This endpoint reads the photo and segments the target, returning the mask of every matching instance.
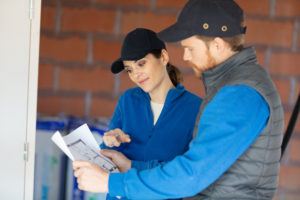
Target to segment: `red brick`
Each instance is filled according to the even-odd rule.
[[[123,12],[121,20],[121,32],[124,36],[125,35],[131,31],[138,27],[142,27],[141,24],[142,19],[141,18],[141,14],[138,12]]]
[[[278,192],[278,190],[274,198],[272,199],[275,200],[280,200],[280,194]]]
[[[284,196],[284,200],[299,200],[300,199],[300,195],[298,190],[298,194],[294,192],[286,192],[286,194]]]
[[[91,117],[112,117],[114,111],[117,103],[117,100],[111,100],[103,98],[93,98],[91,104],[91,108],[90,113]]]
[[[190,67],[187,62],[183,60],[183,48],[181,46],[170,44],[172,43],[167,43],[166,45],[170,60],[170,63],[174,65],[175,66],[186,67]]]
[[[278,191],[278,193],[276,195],[273,199],[274,200],[299,200],[300,198],[300,194],[299,192],[291,191]]]
[[[41,35],[40,42],[40,56],[42,56],[52,58],[63,61],[86,61],[87,55],[87,43],[85,40],[78,37],[72,37],[61,39]]]
[[[188,1],[189,0],[156,0],[156,7],[164,7],[168,8],[172,7],[179,8],[183,8],[184,6]]]
[[[276,74],[287,75],[291,75],[295,76],[300,75],[300,70],[299,66],[300,60],[300,53],[272,53],[271,56],[270,69],[270,73]]]
[[[284,134],[286,130],[289,122],[291,118],[292,112],[293,111],[288,111],[290,112],[285,112],[284,115]],[[293,134],[298,133],[300,132],[300,120],[298,119],[295,125]]]
[[[289,80],[285,80],[273,79],[273,81],[275,85],[280,96],[281,100],[283,104],[288,104],[289,102],[289,98],[291,90],[290,86],[290,82]]]
[[[298,48],[300,48],[300,31],[298,29],[299,34],[298,35]],[[299,23],[299,25],[300,25],[300,24]]]
[[[152,12],[124,12],[122,16],[121,25],[121,32],[122,34],[126,34],[131,31],[137,27],[142,27],[150,29],[156,32],[160,31],[171,25],[175,23],[176,19],[175,15],[156,14]]]
[[[42,6],[41,15],[41,27],[42,29],[46,29],[53,30],[55,27],[56,8],[57,7],[49,6]]]
[[[193,74],[189,75],[184,75],[184,80],[182,84],[184,85],[187,90],[193,93],[202,98],[206,97],[205,96],[205,91],[204,86],[201,80],[197,78],[195,78],[197,77]]]
[[[39,64],[39,70],[38,87],[39,89],[52,88],[53,88],[54,70],[54,66],[50,64]]]
[[[176,16],[172,15],[154,14],[156,13],[151,12],[147,12],[142,14],[142,26],[150,29],[156,32],[158,32],[175,23],[176,19]]]
[[[262,65],[260,66],[265,67],[265,58],[266,54],[265,51],[261,50],[256,50],[256,54],[259,65]]]
[[[59,0],[62,2],[67,2],[72,3],[76,2],[76,3],[80,2],[81,3],[91,3],[91,0]]]
[[[85,115],[84,97],[65,97],[53,96],[51,97],[43,97],[38,99],[38,105],[37,109],[39,113],[56,116],[60,113],[64,113],[68,115],[83,116]]]
[[[291,139],[289,144],[290,148],[290,160],[294,161],[298,161],[299,163],[300,159],[300,140],[295,139]]]
[[[88,91],[94,91],[92,92],[100,91],[104,91],[109,92],[113,90],[114,83],[113,82],[113,76],[109,69],[102,69],[98,67],[96,67],[92,69],[80,69],[64,68],[60,68],[59,73],[59,88],[63,90],[67,90]]]
[[[67,7],[63,8],[61,25],[63,31],[70,31],[91,32],[100,32],[113,33],[114,28],[115,16],[115,11],[109,11],[99,10],[92,8],[65,8]]]
[[[274,46],[291,47],[292,47],[293,43],[293,41],[294,23],[292,21],[288,21],[282,22],[281,21],[253,19],[248,19],[247,22],[247,28],[246,41],[247,43],[258,44]]]
[[[300,190],[300,167],[294,166],[285,166],[281,165],[279,177],[279,185],[280,187],[292,190]]]
[[[287,128],[288,124],[288,123],[290,119],[291,115],[291,112],[285,112],[284,115],[284,128],[283,130],[284,134]]]
[[[263,15],[264,16],[269,15],[270,7],[270,1],[268,0],[250,0],[252,1],[246,0],[236,0],[236,1],[244,11],[247,14]]]
[[[124,70],[121,74],[120,72],[120,92],[122,93],[126,90],[130,88],[137,87],[137,85],[136,84],[132,82],[128,75]]]
[[[252,1],[246,0],[237,0],[236,2],[242,7],[246,14],[252,14],[261,15],[265,15],[263,16],[269,15],[270,5],[270,4],[269,0],[250,0]],[[188,0],[156,0],[156,6],[159,7],[168,7],[166,8],[172,7],[179,8],[183,8],[187,1]]]
[[[145,6],[150,6],[150,1],[148,0],[125,0],[127,1],[123,0],[96,0],[96,2],[101,3],[107,4],[120,5],[124,5],[128,6],[130,5],[134,6],[138,5]]]
[[[93,49],[94,55],[94,60],[97,61],[105,61],[110,63],[114,61],[120,57],[121,51],[121,43],[119,42],[111,42],[103,40],[98,40],[100,41],[94,41]]]
[[[299,17],[300,13],[300,1],[298,0],[277,0],[276,3],[276,14],[277,16],[294,17]]]

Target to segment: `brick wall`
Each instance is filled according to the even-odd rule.
[[[95,117],[100,116],[111,117],[119,95],[126,89],[133,86],[125,73],[114,76],[110,73],[109,68],[112,61],[119,57],[122,39],[127,32],[137,27],[149,28],[155,31],[161,30],[174,22],[180,10],[187,0],[43,0],[42,7],[40,53],[38,112],[49,115],[55,115],[62,113],[79,116]],[[248,45],[252,45],[256,47],[259,63],[269,72],[277,87],[284,106],[285,116],[285,122],[288,122],[300,88],[300,0],[236,0],[246,12],[248,31],[246,39]],[[296,126],[294,135],[282,162],[278,194],[276,199],[300,199],[300,122]],[[171,57],[171,62],[175,63],[180,68],[184,75],[186,88],[200,96],[204,96],[204,91],[201,82],[194,77],[193,72],[182,59],[182,48],[177,44],[168,44],[167,47]]]

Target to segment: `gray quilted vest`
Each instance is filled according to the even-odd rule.
[[[272,199],[276,191],[278,182],[278,176],[280,165],[281,148],[283,128],[283,111],[280,98],[271,79],[264,69],[257,64],[255,50],[252,48],[247,48],[236,54],[217,67],[207,71],[202,74],[202,78],[206,91],[206,96],[201,105],[197,123],[198,123],[203,111],[208,103],[212,100],[220,89],[228,85],[232,85],[243,84],[251,87],[260,93],[268,103],[270,110],[270,114],[268,122],[265,128],[254,142],[228,170],[211,185],[196,196],[190,199],[220,200],[223,199],[237,200],[246,199],[258,199],[256,200]],[[197,133],[198,126],[197,124],[193,133]]]

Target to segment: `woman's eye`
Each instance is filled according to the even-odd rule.
[[[146,62],[144,61],[143,61],[139,63],[138,64],[139,67],[143,67],[144,66]]]
[[[130,69],[126,69],[124,70],[128,73],[131,73],[133,71]]]

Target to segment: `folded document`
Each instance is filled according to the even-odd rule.
[[[65,136],[62,136],[57,130],[51,138],[54,143],[73,161],[76,160],[83,160],[92,162],[98,165],[108,172],[119,172],[116,166],[111,160],[100,153],[100,148],[90,130],[87,125],[88,124],[84,124]]]

